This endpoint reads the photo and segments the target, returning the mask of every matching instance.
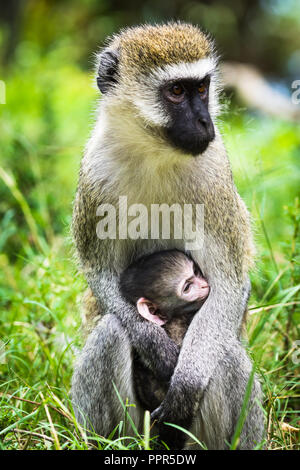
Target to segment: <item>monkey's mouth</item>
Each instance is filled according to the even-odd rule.
[[[190,156],[196,157],[205,152],[208,146],[215,138],[215,131],[212,121],[211,124],[206,131],[200,130],[197,124],[192,127],[190,125],[188,130],[183,128],[177,132],[175,127],[163,128],[147,126],[146,131],[153,137],[160,140],[162,143],[166,142],[174,148],[181,151]]]
[[[192,156],[196,157],[203,153],[207,148],[210,143],[214,140],[215,136],[215,132],[214,127],[212,122],[206,129],[200,129],[196,124],[193,126],[186,126],[190,128],[182,129],[179,131],[173,127],[167,128],[165,132],[167,140],[171,143],[172,146]]]

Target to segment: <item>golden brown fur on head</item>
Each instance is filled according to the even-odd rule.
[[[208,56],[213,53],[213,47],[212,43],[208,38],[198,27],[188,24],[177,22],[171,22],[163,25],[145,25],[137,27],[125,29],[117,36],[113,40],[112,46],[120,48],[120,68],[121,76],[124,71],[127,73],[139,74],[143,71],[147,72],[154,67],[158,67],[170,64],[177,64],[183,62],[195,62]]]

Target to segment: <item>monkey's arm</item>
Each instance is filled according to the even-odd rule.
[[[89,430],[93,430],[100,435],[108,436],[124,417],[124,413],[122,405],[116,394],[115,386],[124,404],[128,399],[130,404],[136,405],[127,409],[131,415],[136,426],[140,428],[140,420],[143,415],[138,403],[133,385],[132,350],[129,338],[116,316],[107,314],[102,318],[89,336],[83,349],[77,358],[72,379],[71,395],[76,417],[79,423]]]
[[[227,449],[232,441],[245,399],[246,390],[253,371],[253,365],[244,348],[239,341],[235,341],[227,347],[223,358],[219,363],[212,376],[206,389],[201,402],[200,412],[196,413],[190,431],[211,450],[216,449]],[[261,407],[262,397],[261,385],[256,375],[253,376],[252,392],[245,410],[244,424],[239,436],[238,449],[253,449],[256,445],[261,443],[264,436],[264,414]],[[187,442],[186,449],[190,447]]]
[[[87,280],[94,294],[99,301],[100,307],[102,312],[114,314],[120,321],[122,325],[127,332],[133,347],[141,358],[144,364],[152,370],[160,379],[169,381],[174,371],[178,359],[179,349],[175,343],[160,326],[144,320],[137,312],[136,308],[133,306],[122,297],[119,287],[119,279],[116,273],[109,271],[102,271],[95,273],[86,273]]]

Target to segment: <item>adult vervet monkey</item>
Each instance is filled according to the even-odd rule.
[[[112,385],[113,380],[123,399],[136,400],[131,373],[132,351],[155,373],[162,370],[162,380],[171,380],[165,399],[153,415],[159,423],[171,422],[196,431],[210,448],[223,448],[232,435],[242,402],[251,367],[245,358],[243,349],[238,347],[238,338],[249,290],[248,272],[252,262],[253,246],[248,212],[235,187],[228,159],[216,121],[218,111],[217,62],[212,41],[196,27],[180,23],[170,23],[165,25],[130,28],[113,37],[104,50],[99,54],[97,83],[102,95],[97,122],[82,160],[73,216],[73,233],[82,269],[99,307],[105,315],[89,337],[76,367],[73,379],[72,394],[81,421],[81,412],[98,434],[107,435],[123,416]],[[97,233],[101,205],[106,203],[118,208],[119,196],[126,196],[128,207],[139,202],[151,212],[151,204],[204,204],[204,226],[203,243],[190,253],[210,286],[210,296],[191,322],[180,350],[162,328],[141,318],[133,307],[121,295],[119,289],[119,274],[132,262],[144,254],[174,248],[184,251],[190,248],[187,238],[175,239],[172,225],[170,239],[133,238],[117,233],[116,239],[100,239]],[[251,416],[242,431],[240,448],[249,448],[262,439],[263,427],[262,413],[254,398],[261,393],[257,380],[253,391]],[[172,447],[181,448],[185,434],[160,424],[161,435]],[[227,383],[222,364],[229,362],[232,366],[231,383]],[[138,406],[134,411],[137,424],[142,418],[143,410]],[[237,362],[241,371],[246,363],[243,374],[237,375],[234,368]]]

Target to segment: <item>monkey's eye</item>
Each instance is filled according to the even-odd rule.
[[[163,93],[166,99],[171,102],[175,104],[179,104],[183,102],[185,98],[185,91],[183,86],[179,83],[174,83],[174,84],[167,86],[169,87],[164,88]]]
[[[174,95],[179,96],[183,94],[183,88],[180,84],[176,84],[172,86],[171,90]]]
[[[192,285],[192,282],[186,282],[186,284],[185,284],[183,289],[183,293],[187,293],[189,292]]]
[[[198,88],[198,90],[200,94],[204,94],[205,93],[207,89],[205,84],[201,84]]]

